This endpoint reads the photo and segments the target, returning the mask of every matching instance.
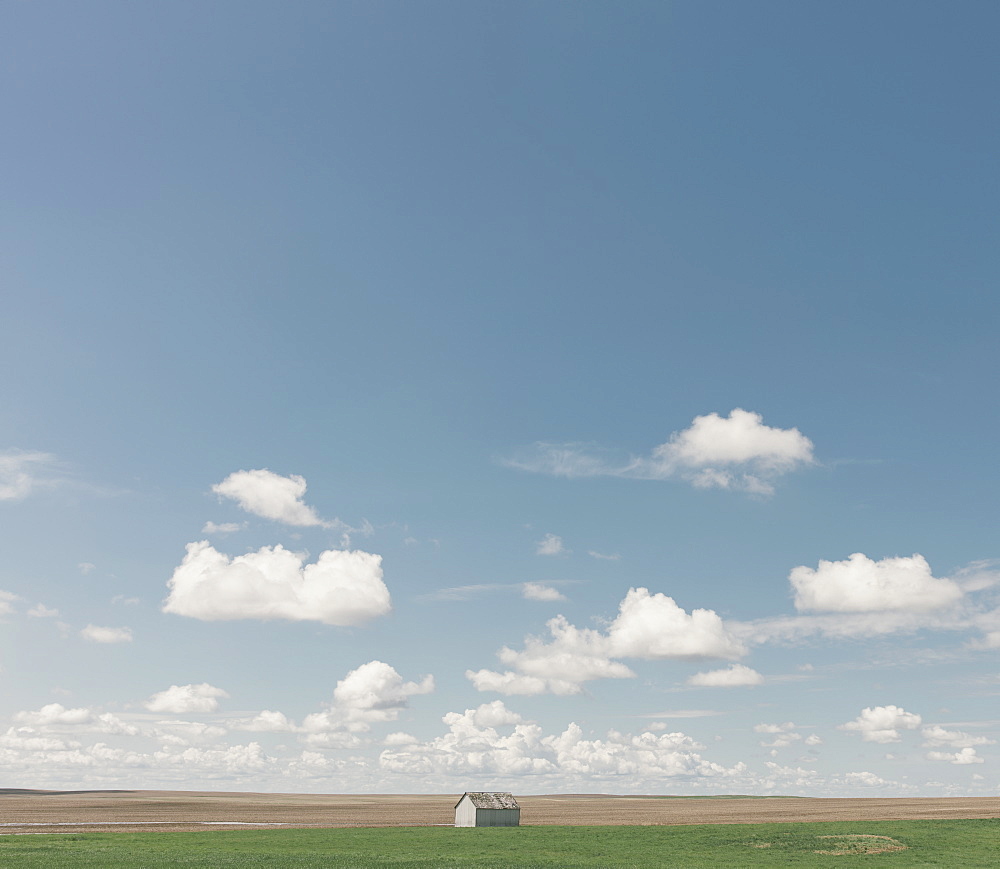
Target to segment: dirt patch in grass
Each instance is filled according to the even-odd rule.
[[[842,834],[821,836],[816,838],[832,841],[830,843],[835,848],[824,850],[815,850],[814,853],[818,854],[839,856],[865,854],[875,854],[907,850],[907,846],[890,837],[867,834]]]

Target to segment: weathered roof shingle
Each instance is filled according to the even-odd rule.
[[[476,808],[491,809],[518,809],[519,807],[512,794],[508,792],[466,792],[463,796],[463,798],[467,796]]]

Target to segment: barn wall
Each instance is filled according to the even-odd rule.
[[[519,809],[485,809],[481,808],[476,810],[475,826],[519,826]]]
[[[476,809],[471,800],[467,796],[463,798],[456,807],[455,824],[456,827],[469,827],[476,826]]]

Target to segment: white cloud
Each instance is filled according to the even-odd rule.
[[[134,736],[139,734],[139,728],[126,723],[111,713],[96,714],[88,708],[67,708],[58,703],[51,703],[36,711],[25,711],[16,713],[12,718],[17,722],[28,725],[27,729],[33,731],[37,728],[43,732],[71,727],[77,732],[85,731],[116,735]]]
[[[980,764],[985,762],[984,758],[978,756],[976,750],[970,747],[966,747],[954,753],[935,751],[928,751],[927,758],[931,760],[942,761],[946,761],[956,765],[961,765]]]
[[[306,505],[302,500],[307,488],[305,479],[298,475],[282,476],[266,469],[239,470],[231,474],[220,483],[213,486],[212,491],[221,496],[235,500],[244,511],[261,517],[296,526],[315,526],[332,527],[334,523],[327,523],[319,518],[312,507]]]
[[[228,692],[207,683],[200,684],[172,685],[166,690],[153,694],[144,704],[145,708],[155,713],[183,714],[195,712],[200,713],[214,712],[218,706],[218,699],[229,697]]]
[[[894,705],[864,708],[855,720],[839,725],[839,729],[861,733],[863,741],[883,744],[900,741],[899,729],[913,730],[921,725],[921,715],[910,713]]]
[[[551,556],[556,555],[563,554],[567,551],[564,548],[562,537],[549,533],[547,533],[542,540],[538,541],[536,552],[539,555]]]
[[[537,601],[559,601],[566,600],[565,596],[557,590],[543,584],[527,582],[522,585],[522,592],[525,599]]]
[[[314,620],[333,625],[356,625],[389,612],[391,605],[390,595],[383,581],[380,556],[360,551],[327,550],[321,553],[316,563],[303,566],[303,557],[280,546],[268,547],[232,559],[214,549],[208,541],[188,544],[186,556],[169,581],[170,592],[162,611],[205,620],[260,619]]]
[[[21,600],[19,596],[10,592],[4,591],[0,591],[0,616],[13,614],[15,611],[13,606],[14,602]]]
[[[736,408],[726,418],[714,413],[696,417],[690,427],[671,436],[670,440],[653,450],[653,463],[665,477],[680,471],[697,487],[710,488],[740,489],[760,494],[769,494],[772,490],[770,479],[813,461],[813,443],[796,429],[779,429],[764,425],[762,415]]]
[[[14,720],[23,723],[38,727],[43,727],[53,725],[76,725],[90,722],[93,718],[93,714],[89,708],[73,708],[69,709],[58,703],[53,703],[42,707],[40,710],[19,712],[14,715]]]
[[[631,777],[638,780],[661,780],[666,777],[723,779],[743,771],[742,765],[729,769],[704,760],[698,752],[704,747],[681,732],[655,734],[648,730],[635,735],[609,731],[604,738],[588,739],[578,725],[571,723],[560,733],[546,735],[540,726],[526,722],[496,701],[488,707],[448,713],[442,720],[449,727],[446,733],[425,743],[414,743],[386,748],[379,757],[379,764],[385,770],[419,776],[505,777],[525,775],[568,778],[574,780]]]
[[[28,616],[38,618],[45,618],[58,617],[60,612],[56,609],[50,608],[40,603],[26,611]]]
[[[133,634],[131,629],[127,627],[104,627],[88,624],[85,628],[80,631],[80,635],[85,639],[92,642],[107,644],[129,642],[133,641]]]
[[[796,725],[791,721],[780,724],[770,724],[764,723],[753,726],[754,732],[764,734],[781,734],[790,732],[796,730]]]
[[[909,557],[886,558],[876,562],[861,553],[854,553],[845,561],[833,562],[821,560],[816,570],[803,566],[795,567],[788,576],[795,593],[795,607],[802,611],[849,612],[896,611],[924,613],[949,607],[957,603],[963,596],[961,588],[953,580],[933,578],[928,562],[919,553]]]
[[[924,747],[935,748],[939,747],[966,748],[974,746],[995,744],[995,740],[982,736],[974,736],[963,731],[950,731],[938,725],[923,727],[922,734],[925,740]]]
[[[745,647],[729,633],[719,616],[713,610],[695,609],[689,615],[669,597],[661,593],[652,594],[645,588],[631,588],[619,606],[619,614],[609,628],[608,637],[611,654],[616,657],[632,657],[646,659],[676,659],[695,660],[703,658],[735,659],[746,653]]]
[[[704,687],[731,687],[754,686],[762,684],[765,680],[760,673],[742,664],[732,664],[729,668],[698,673],[690,677],[687,681],[688,685]]]
[[[116,716],[110,713],[104,713],[96,716],[97,731],[113,735],[119,735],[134,736],[140,734],[140,728],[123,721]]]
[[[481,705],[472,713],[472,720],[475,725],[481,727],[495,727],[507,725],[515,725],[520,723],[524,720],[520,714],[507,708],[502,700],[497,700]]]
[[[892,783],[868,771],[846,773],[844,777],[847,783],[851,785],[857,785],[867,787],[884,787]]]
[[[644,588],[632,588],[621,602],[618,615],[605,633],[592,629],[577,628],[560,615],[547,622],[551,640],[528,635],[523,651],[516,651],[504,646],[498,653],[499,660],[511,669],[503,673],[487,670],[467,670],[466,675],[479,691],[489,690],[509,694],[575,694],[581,691],[581,683],[598,678],[631,678],[635,673],[616,658],[667,659],[735,658],[744,653],[744,647],[730,635],[717,614],[709,610],[695,610],[689,615],[671,599],[660,593],[652,595]]]
[[[96,569],[96,565],[92,563],[88,562],[80,562],[77,566],[82,574],[87,575],[94,571]]]
[[[337,685],[334,691],[333,701],[328,710],[308,715],[303,722],[303,727],[307,732],[316,733],[344,730],[355,732],[368,731],[372,723],[395,721],[407,706],[409,697],[434,691],[434,676],[427,675],[419,682],[405,682],[398,672],[390,665],[376,660],[364,664],[348,673]]]
[[[620,554],[604,554],[590,549],[587,554],[591,557],[600,560],[607,560],[616,561],[621,559]]]
[[[581,477],[605,475],[647,479],[681,478],[700,488],[722,488],[769,496],[773,491],[773,482],[778,476],[814,462],[813,443],[796,429],[782,429],[765,426],[760,414],[736,408],[726,417],[713,413],[696,417],[689,428],[673,433],[668,441],[654,448],[649,457],[636,457],[615,461],[602,452],[586,445],[537,443],[527,454],[506,461],[507,465],[530,471],[569,477]]]
[[[515,651],[505,646],[497,653],[500,661],[520,674],[544,680],[554,693],[570,693],[564,690],[553,690],[561,686],[577,685],[573,693],[578,693],[580,683],[597,678],[630,678],[635,675],[626,665],[609,659],[608,639],[595,630],[577,628],[560,615],[547,622],[552,641],[532,636],[527,637],[523,651]]]
[[[11,450],[0,453],[0,500],[19,500],[28,496],[37,485],[46,481],[46,473],[55,461],[55,457],[48,453]]]
[[[582,689],[578,683],[564,680],[535,677],[508,671],[501,673],[484,669],[476,671],[466,670],[465,675],[478,691],[492,691],[506,695],[534,696],[544,694],[567,695],[580,693]]]
[[[251,719],[230,721],[228,725],[234,729],[255,732],[268,732],[272,733],[289,732],[296,732],[300,730],[285,714],[279,711],[263,710]]]
[[[761,741],[760,746],[773,749],[790,746],[797,742],[802,740],[802,736],[796,732],[796,725],[792,722],[785,722],[781,724],[759,724],[754,727],[754,732],[772,736],[771,741]],[[773,750],[771,754],[778,754]]]
[[[236,532],[241,530],[245,527],[245,523],[222,523],[218,524],[212,521],[207,521],[201,529],[201,534],[227,534]]]
[[[950,578],[935,578],[926,560],[918,554],[875,561],[860,553],[838,562],[820,561],[816,570],[803,566],[794,568],[788,575],[799,611],[812,610],[817,614],[768,617],[746,622],[730,621],[728,625],[732,633],[746,643],[794,642],[813,635],[840,638],[866,637],[911,632],[923,629],[957,631],[982,630],[982,639],[967,643],[970,649],[1000,648],[1000,609],[987,609],[994,604],[985,590],[994,587],[979,563],[958,571]]]
[[[1000,630],[986,632],[983,636],[981,640],[971,643],[972,648],[985,649],[1000,649]]]
[[[174,720],[174,721],[158,721],[150,734],[161,741],[164,745],[179,746],[189,746],[195,743],[213,742],[226,735],[227,730],[221,727],[200,722]]]

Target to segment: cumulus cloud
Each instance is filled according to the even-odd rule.
[[[611,654],[617,657],[631,657],[654,660],[665,659],[696,660],[706,658],[736,659],[746,653],[746,648],[727,630],[719,616],[713,610],[695,609],[689,615],[671,598],[661,593],[651,594],[645,587],[631,588],[619,606],[619,614],[609,628],[608,639]]]
[[[914,730],[920,726],[922,720],[920,714],[910,713],[894,705],[864,708],[855,720],[839,725],[839,729],[860,733],[863,741],[885,744],[900,741],[899,729]]]
[[[56,609],[48,607],[41,603],[39,603],[28,610],[26,614],[30,617],[39,618],[50,618],[59,616],[59,611]]]
[[[768,617],[746,622],[728,622],[733,634],[748,643],[793,642],[814,635],[838,638],[866,637],[911,632],[923,629],[983,632],[983,639],[968,643],[971,648],[1000,648],[1000,609],[986,609],[992,604],[985,589],[993,588],[992,575],[979,564],[958,571],[950,578],[935,578],[924,556],[892,557],[876,561],[861,553],[855,553],[845,560],[833,562],[821,560],[815,569],[804,566],[795,567],[788,576],[799,615]]]
[[[251,719],[232,721],[229,725],[235,729],[254,732],[268,732],[272,733],[293,732],[300,730],[285,714],[279,711],[263,710]]]
[[[388,747],[380,754],[379,763],[384,770],[416,775],[507,776],[517,775],[564,776],[572,778],[613,778],[628,776],[646,779],[680,778],[723,778],[742,771],[742,765],[729,769],[704,760],[698,751],[705,748],[681,732],[655,734],[648,730],[635,735],[609,731],[604,738],[588,739],[578,725],[571,723],[562,732],[546,735],[539,725],[526,722],[498,701],[485,706],[446,714],[442,719],[449,729],[445,734],[429,741]]]
[[[604,475],[649,479],[681,478],[700,488],[719,488],[764,495],[773,494],[773,481],[781,475],[814,462],[813,443],[796,428],[782,429],[765,425],[760,414],[735,408],[727,417],[714,413],[696,417],[688,428],[672,434],[668,441],[654,448],[649,456],[615,460],[602,451],[580,444],[558,444],[538,443],[529,451],[505,462],[510,466],[530,471],[569,477],[583,477]]]
[[[229,696],[226,691],[206,683],[199,684],[172,685],[166,690],[153,694],[144,704],[145,708],[151,712],[177,714],[214,712],[218,706],[218,700]]]
[[[935,748],[939,747],[966,748],[974,746],[995,744],[995,740],[982,736],[975,736],[963,731],[954,731],[948,730],[938,725],[923,727],[922,734],[925,740],[924,747]]]
[[[761,685],[764,681],[763,676],[758,672],[742,664],[732,664],[729,668],[698,673],[690,677],[687,681],[687,685],[703,687],[740,687]]]
[[[372,723],[395,721],[407,706],[409,697],[434,692],[434,677],[428,674],[419,682],[406,682],[390,664],[375,660],[362,665],[348,673],[337,685],[334,691],[332,703],[326,711],[310,714],[303,720],[303,729],[311,734],[344,730],[355,733],[369,731]]]
[[[313,620],[333,625],[356,625],[385,614],[391,609],[390,595],[383,581],[380,556],[360,551],[329,550],[322,552],[316,562],[304,566],[302,556],[277,545],[232,558],[215,550],[207,540],[187,545],[187,554],[168,582],[170,592],[162,611],[204,620],[261,619]]]
[[[773,749],[787,747],[800,741],[804,738],[796,731],[796,725],[792,722],[786,722],[779,724],[760,724],[753,727],[756,733],[772,736],[769,741],[761,741],[760,746]],[[818,742],[806,740],[806,744],[811,745],[818,744]]]
[[[582,689],[578,682],[532,676],[508,671],[502,673],[485,669],[475,670],[466,670],[465,675],[478,691],[492,691],[510,696],[514,695],[531,696],[544,694],[567,695],[580,693]]]
[[[966,747],[956,752],[928,751],[927,758],[931,760],[942,761],[946,761],[956,765],[980,764],[985,762],[984,758],[978,756],[976,750],[970,747]]]
[[[581,683],[598,678],[631,678],[636,674],[617,658],[696,660],[706,658],[736,658],[745,652],[743,646],[730,635],[717,614],[709,610],[695,610],[689,615],[670,598],[660,593],[652,594],[646,588],[632,588],[621,602],[618,615],[605,632],[577,627],[560,615],[547,622],[550,639],[528,636],[521,652],[504,646],[498,653],[499,660],[510,669],[505,672],[467,670],[466,675],[477,689],[512,694],[573,694],[582,692]]]
[[[963,597],[962,589],[952,580],[934,578],[927,560],[919,554],[908,557],[885,558],[877,562],[860,553],[854,553],[845,561],[834,562],[821,560],[816,570],[801,565],[790,572],[789,579],[795,594],[795,607],[801,611],[856,612],[890,611],[927,612],[953,606]]]
[[[9,500],[20,500],[28,496],[35,487],[47,480],[47,473],[55,463],[55,457],[47,452],[8,450],[0,454],[0,501]]]
[[[13,717],[15,721],[27,725],[32,732],[37,728],[43,732],[71,728],[75,731],[88,731],[114,735],[122,735],[133,736],[139,733],[139,728],[125,722],[111,713],[98,714],[85,707],[67,708],[57,702],[47,705],[36,711],[24,711],[16,713]]]
[[[525,599],[537,601],[559,601],[566,600],[565,596],[556,589],[543,584],[527,582],[522,585],[522,594]]]
[[[848,784],[866,787],[884,787],[892,783],[868,771],[861,771],[848,773],[843,777]]]
[[[43,727],[51,725],[77,725],[90,722],[93,718],[93,714],[89,708],[67,708],[57,702],[43,706],[40,710],[19,712],[14,715],[14,720],[23,723],[34,726]]]
[[[796,429],[779,429],[764,425],[762,415],[735,408],[727,418],[714,413],[696,417],[690,427],[671,436],[671,440],[653,449],[653,463],[664,476],[680,471],[696,486],[706,488],[740,489],[761,494],[769,494],[774,490],[768,480],[813,461],[813,443]]]
[[[434,691],[434,678],[429,675],[416,682],[408,682],[390,665],[377,660],[366,663],[351,671],[337,683],[332,700],[322,711],[308,714],[299,726],[280,711],[264,710],[252,718],[229,720],[228,725],[235,730],[274,733],[297,733],[301,741],[311,748],[333,749],[358,748],[364,743],[357,735],[370,731],[373,724],[398,720],[401,713],[408,708],[410,697]]]
[[[86,640],[97,643],[108,644],[130,642],[133,640],[133,634],[131,629],[127,627],[103,627],[89,624],[80,631],[80,635]]]
[[[539,555],[551,556],[556,555],[563,554],[567,551],[564,548],[562,537],[548,533],[538,542],[536,552]]]
[[[219,495],[236,501],[243,510],[261,517],[296,526],[316,526],[331,527],[332,523],[328,523],[319,518],[313,508],[305,504],[302,499],[307,489],[305,478],[298,475],[282,476],[266,469],[239,470],[231,474],[220,483],[213,486],[212,491]]]

